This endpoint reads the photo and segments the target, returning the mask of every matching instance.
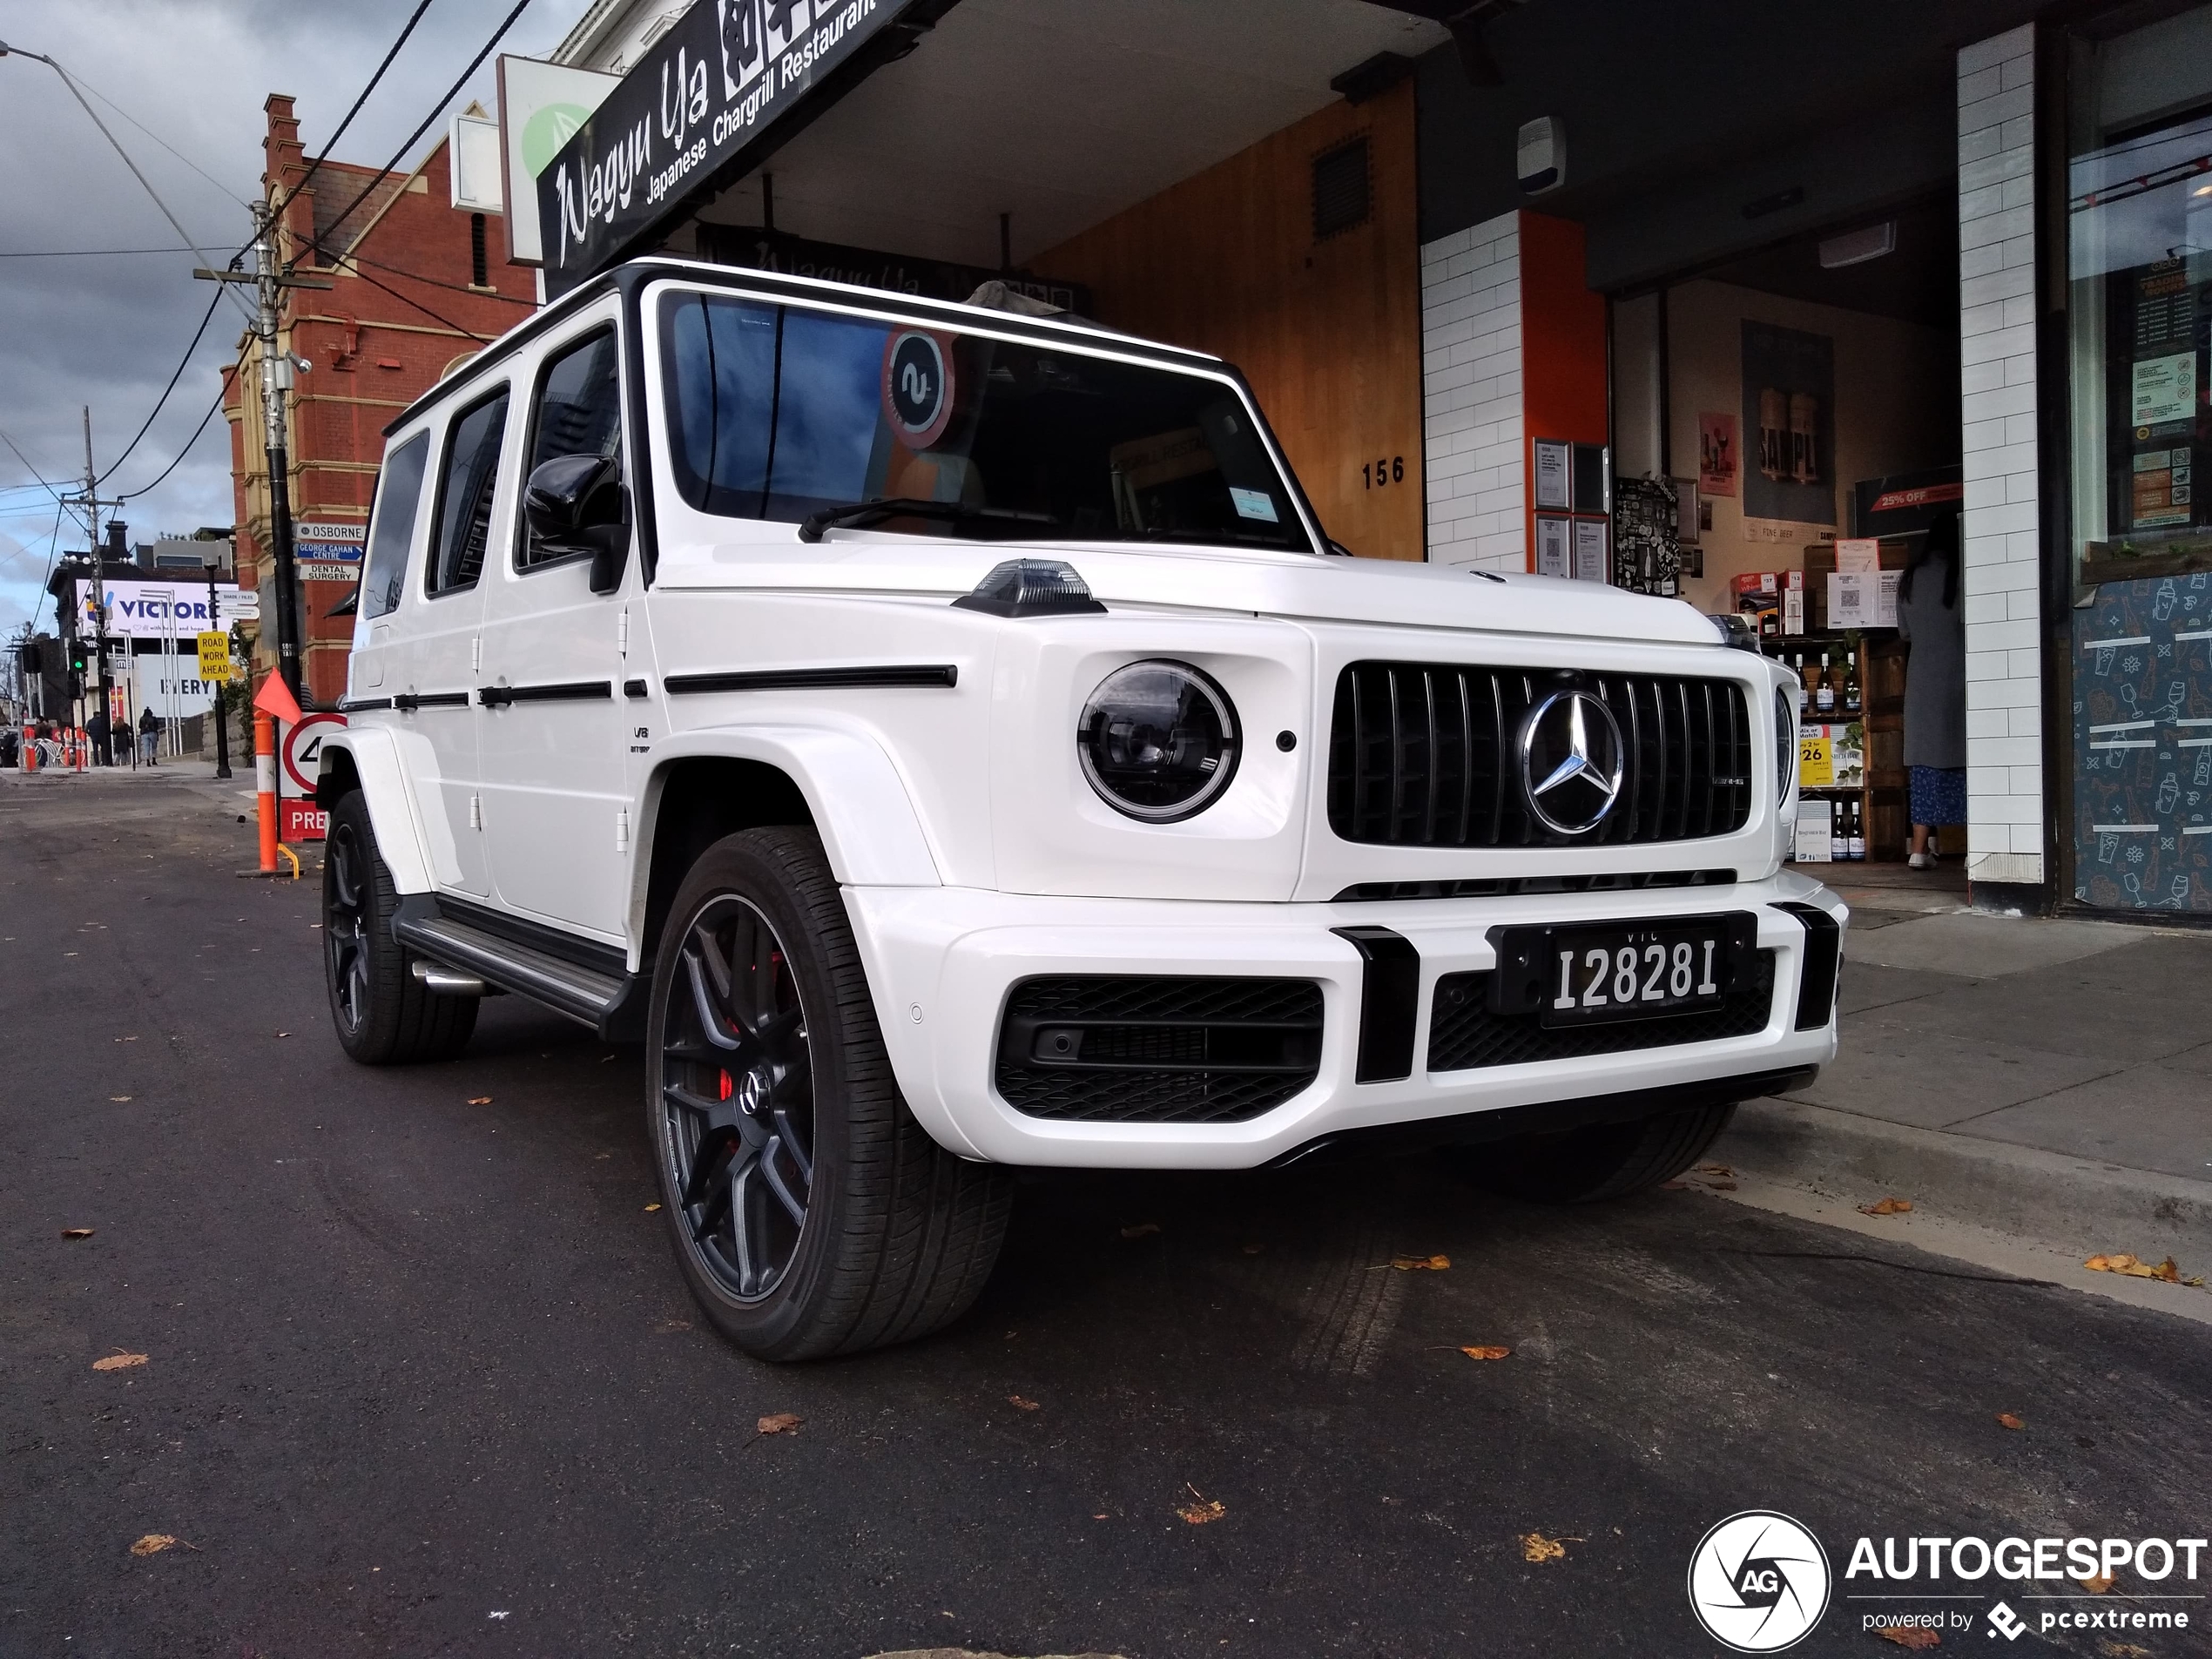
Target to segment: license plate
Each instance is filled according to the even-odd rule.
[[[1757,919],[1745,912],[1658,921],[1536,928],[1501,928],[1493,931],[1500,964],[1493,977],[1492,1008],[1499,1013],[1535,1014],[1546,1028],[1574,1027],[1689,1014],[1720,1007],[1756,949]]]

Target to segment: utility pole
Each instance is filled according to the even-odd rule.
[[[112,721],[111,678],[105,620],[104,555],[100,530],[96,468],[94,464],[88,406],[83,406],[83,420],[86,466],[85,501],[90,541],[91,597],[99,661],[99,708],[109,722]],[[112,732],[105,741],[108,753],[99,758],[104,765],[112,758]]]
[[[257,273],[195,269],[196,279],[254,284],[259,293],[255,327],[261,358],[265,448],[269,475],[270,543],[276,592],[280,673],[296,700],[300,693],[301,642],[299,637],[298,589],[289,496],[286,395],[293,384],[294,372],[312,366],[279,346],[280,293],[285,288],[334,288],[334,281],[300,277],[279,270],[276,249],[277,226],[267,202],[253,204]]]
[[[226,726],[228,717],[225,701],[230,682],[226,678],[216,684],[213,707],[216,750],[215,778],[219,780],[231,779],[233,775],[229,763]],[[221,626],[217,585],[219,565],[212,558],[204,563],[208,583],[208,608],[209,627],[213,630]],[[224,632],[227,642],[227,629]]]

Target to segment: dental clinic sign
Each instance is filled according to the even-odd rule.
[[[850,63],[862,46],[909,14],[933,16],[943,7],[933,0],[695,0],[536,178],[547,293],[555,298],[617,260],[711,176],[749,151],[765,158],[770,128],[788,118],[808,93]]]

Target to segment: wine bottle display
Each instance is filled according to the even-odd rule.
[[[1836,707],[1836,692],[1831,675],[1829,655],[1824,651],[1821,655],[1816,678],[1813,682],[1813,697],[1816,711],[1824,716],[1833,713]]]

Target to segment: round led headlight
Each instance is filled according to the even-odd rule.
[[[1794,696],[1787,690],[1777,687],[1774,696],[1777,729],[1777,803],[1786,801],[1797,774],[1797,712]]]
[[[1130,664],[1109,674],[1093,691],[1083,710],[1076,738],[1083,774],[1101,798],[1123,814],[1150,823],[1176,822],[1203,811],[1226,789],[1237,766],[1240,745],[1235,711],[1227,693],[1204,673],[1184,663],[1156,659]]]

